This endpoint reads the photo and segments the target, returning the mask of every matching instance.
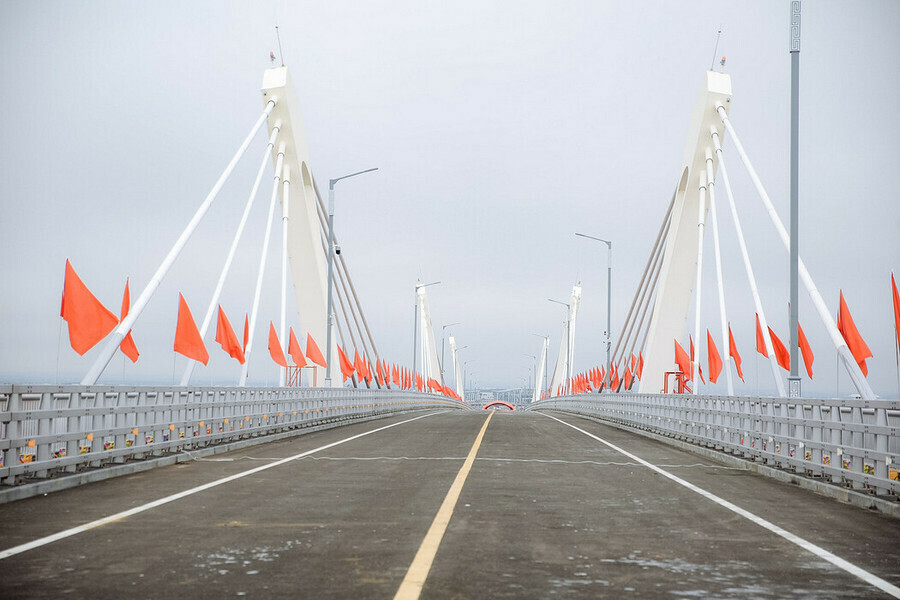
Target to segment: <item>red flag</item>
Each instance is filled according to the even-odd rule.
[[[322,367],[327,367],[327,363],[319,348],[309,332],[308,334],[306,357],[312,362]]]
[[[799,323],[798,324],[798,340],[803,359],[809,378],[812,379],[813,374],[812,367],[814,356],[807,339]]]
[[[83,355],[104,338],[115,328],[119,321],[89,290],[80,279],[67,258],[64,280],[64,288],[61,306],[61,316],[68,324],[70,343],[72,347],[79,355]]]
[[[132,333],[130,330],[120,344],[120,350],[135,364],[140,356],[132,337]],[[123,298],[120,316],[120,324],[128,314],[130,307],[130,300],[129,281],[127,278]]]
[[[892,272],[891,276],[893,305],[895,324],[895,340],[898,344],[898,350],[900,350],[900,294],[898,294],[898,290],[893,272]]]
[[[631,371],[630,369],[626,369],[624,377],[624,389],[626,390],[630,389],[632,381],[632,376]]]
[[[675,339],[675,362],[681,371],[682,375],[685,380],[690,381],[693,379],[693,375],[691,365],[691,361],[687,353],[679,343]]]
[[[713,339],[708,329],[707,331],[707,338],[708,361],[710,380],[711,383],[716,383],[722,369],[723,363]]]
[[[397,365],[393,365],[392,368],[392,379],[393,383],[399,387],[401,384],[400,376],[399,371]]]
[[[756,348],[759,353],[768,358],[768,353],[766,347],[764,338],[762,333],[759,318],[757,313],[756,316]]]
[[[620,382],[619,378],[618,367],[616,364],[613,369],[613,376],[611,386],[612,391],[618,391],[619,386]]]
[[[287,367],[287,361],[272,321],[270,321],[270,324],[268,340],[268,347],[271,356],[274,362],[283,367]]]
[[[771,339],[777,363],[786,370],[790,371],[790,354],[789,352],[781,341],[769,326],[768,329]]]
[[[221,345],[222,349],[232,357],[238,360],[239,364],[244,364],[245,360],[244,352],[230,323],[220,304],[219,306],[215,341]]]
[[[353,364],[349,360],[344,352],[338,344],[337,349],[338,347],[340,369],[342,373],[344,381],[353,376],[355,369]],[[309,357],[309,350],[307,354]]]
[[[245,354],[248,343],[249,339],[249,315],[245,312],[245,320],[243,332],[243,342],[242,349]]]
[[[838,320],[838,328],[847,344],[851,352],[858,364],[863,374],[867,377],[867,370],[866,359],[873,356],[869,348],[859,333],[852,318],[841,291],[840,294],[840,310]]]
[[[642,356],[642,352],[640,352],[639,355],[638,367],[637,372],[637,377],[638,379],[642,379],[642,372],[644,364],[644,361]]]
[[[737,372],[741,380],[744,381],[744,378],[741,367],[741,363],[742,361],[737,349],[735,341],[731,329],[730,322],[728,326],[729,336],[729,354],[734,360]]]
[[[353,366],[357,374],[357,377],[360,382],[366,377],[366,370],[364,362],[362,362],[358,353],[356,349],[354,351],[355,355],[354,357]]]
[[[205,365],[208,364],[209,355],[198,330],[189,308],[182,294],[179,294],[179,306],[174,346],[174,351],[194,360],[201,362]]]
[[[631,356],[631,360],[630,371],[634,371],[636,367],[637,360],[635,356],[632,351]]]
[[[289,329],[289,344],[288,351],[291,356],[294,363],[297,367],[303,367],[307,365],[307,363],[304,357],[294,332],[292,328]]]

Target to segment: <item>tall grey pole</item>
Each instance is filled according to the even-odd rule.
[[[612,262],[612,245],[611,241],[607,241],[608,251],[608,291],[607,314],[607,375],[611,367],[611,286]],[[611,378],[611,374],[607,376]]]
[[[329,181],[328,212],[328,221],[329,227],[328,238],[329,242],[328,246],[327,267],[327,328],[326,351],[327,358],[326,363],[325,387],[331,387],[332,383],[331,373],[332,365],[332,358],[331,353],[334,318],[333,303],[333,273],[334,251],[334,234],[333,230],[334,220],[334,185],[337,181],[333,179]]]
[[[378,167],[352,173],[344,176],[329,180],[329,193],[328,216],[329,227],[328,236],[327,279],[327,309],[328,313],[327,320],[326,349],[326,368],[325,387],[331,387],[331,375],[332,357],[331,353],[334,321],[333,298],[333,266],[335,250],[333,225],[334,219],[335,204],[334,185],[341,180],[378,170]]]
[[[412,368],[414,375],[416,371],[417,343],[418,311],[418,284],[415,289],[416,289],[416,298],[414,308],[414,314],[413,343],[413,355],[414,359],[412,363]]]
[[[799,357],[799,313],[798,290],[799,268],[798,164],[799,150],[799,69],[800,47],[801,5],[800,0],[791,1],[790,31],[791,81],[791,140],[790,225],[790,358],[789,397],[801,397],[801,380],[798,367]]]

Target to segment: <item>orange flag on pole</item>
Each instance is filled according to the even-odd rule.
[[[637,371],[637,377],[638,379],[642,379],[642,372],[644,364],[643,356],[641,351],[639,354],[638,366]]]
[[[729,323],[728,327],[729,335],[729,357],[733,357],[737,372],[742,382],[744,381],[741,365],[742,361],[737,349],[731,328]]]
[[[353,376],[355,369],[340,346],[338,344],[337,349],[338,347],[340,369],[342,373],[344,381]]]
[[[119,321],[89,290],[78,276],[67,258],[64,280],[64,288],[61,306],[61,316],[68,324],[70,343],[72,347],[79,355],[83,355],[104,338],[115,328]]]
[[[270,325],[268,339],[268,348],[271,356],[274,362],[283,367],[287,367],[287,361],[272,321],[270,321]]]
[[[289,344],[288,351],[291,356],[294,363],[297,367],[303,367],[307,365],[307,363],[304,357],[292,327],[289,329]]]
[[[631,371],[627,366],[624,376],[624,388],[626,391],[630,389],[632,381],[632,376]]]
[[[132,333],[130,330],[120,344],[120,350],[135,364],[140,356],[132,337]],[[128,315],[130,307],[130,297],[129,282],[127,278],[124,291],[119,323]]]
[[[855,325],[841,291],[840,294],[840,306],[837,326],[859,366],[863,374],[867,377],[867,370],[866,359],[873,356],[869,348],[858,331]]]
[[[693,375],[691,365],[691,361],[687,353],[677,340],[674,340],[675,346],[675,362],[681,371],[683,377],[686,381],[690,381],[693,379]]]
[[[184,298],[183,294],[179,294],[179,305],[175,339],[174,344],[174,351],[194,360],[201,362],[205,365],[208,364],[209,355],[198,330],[189,308]]]
[[[243,332],[243,342],[242,349],[245,354],[248,343],[249,339],[249,315],[245,312],[245,320]]]
[[[707,345],[708,355],[709,377],[711,383],[716,383],[719,376],[722,370],[723,363],[713,339],[708,329],[707,332]]]
[[[245,356],[243,350],[231,325],[220,304],[219,306],[215,341],[221,345],[222,349],[232,357],[238,360],[239,364],[244,364],[245,360]]]
[[[790,354],[789,352],[781,341],[769,326],[768,329],[771,339],[777,363],[786,370],[790,371]]]
[[[757,352],[761,354],[766,357],[768,357],[768,353],[766,347],[764,338],[762,333],[759,318],[757,313],[756,315],[756,346]]]
[[[327,363],[318,346],[310,334],[308,333],[306,356],[310,361],[324,368],[327,367]]]
[[[806,370],[810,379],[812,379],[813,375],[812,367],[814,359],[813,353],[801,326],[798,322],[798,344],[801,351]]]
[[[898,352],[900,352],[900,297],[893,272],[891,275],[892,291],[893,307],[895,323],[895,340],[898,345]]]

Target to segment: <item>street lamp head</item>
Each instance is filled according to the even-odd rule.
[[[611,249],[611,245],[612,245],[611,241],[585,234],[576,232],[575,235],[581,237],[590,239],[604,243]]]
[[[374,168],[372,168],[356,172],[333,179],[329,179],[329,188],[333,189],[335,184],[339,181],[345,179],[366,173],[372,172],[378,170],[378,166]]]

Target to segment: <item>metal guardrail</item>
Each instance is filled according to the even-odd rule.
[[[900,402],[884,400],[742,397],[671,394],[585,394],[546,399],[527,405],[528,410],[557,409],[594,417],[727,452],[771,465],[816,477],[829,478],[832,483],[872,492],[878,495],[900,495],[897,460],[900,455]]]
[[[316,388],[285,388],[18,385],[0,385],[0,482],[10,484],[23,477],[36,478],[92,467],[150,457],[339,420],[352,420],[404,411],[440,407],[469,408],[467,404],[441,396],[407,391]]]

